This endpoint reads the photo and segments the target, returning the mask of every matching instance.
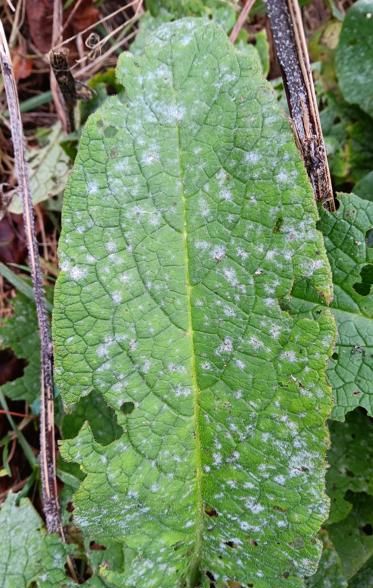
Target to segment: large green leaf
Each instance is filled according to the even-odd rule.
[[[331,297],[330,273],[321,235],[315,228],[317,214],[311,189],[289,127],[268,84],[261,78],[259,60],[236,51],[218,26],[187,18],[159,28],[140,57],[123,54],[117,72],[127,94],[111,98],[86,124],[74,170],[65,197],[59,254],[62,268],[55,293],[54,332],[57,382],[67,405],[74,404],[94,389],[104,397],[124,431],[121,438],[103,447],[86,424],[75,439],[63,442],[62,455],[81,464],[86,476],[74,498],[74,520],[96,540],[126,543],[126,571],[116,579],[120,587],[236,586],[238,582],[257,588],[302,586],[301,576],[314,573],[321,548],[314,538],[328,511],[324,491],[326,428],[331,399],[324,373],[335,334],[329,310],[314,318],[295,317],[282,310],[278,301],[290,293],[293,282],[307,275],[316,290],[327,300]]]
[[[348,10],[342,26],[336,57],[337,72],[341,89],[347,101],[358,105],[373,117],[373,45],[372,41],[373,33],[373,0],[358,0]]]
[[[373,293],[370,288],[373,281],[373,249],[369,244],[369,232],[373,225],[373,203],[353,195],[341,194],[338,197],[340,205],[336,213],[330,213],[321,209],[320,228],[324,235],[325,244],[333,273],[334,295],[332,306],[338,329],[338,336],[335,350],[329,367],[328,374],[335,397],[333,416],[336,420],[344,420],[345,414],[358,406],[364,407],[372,417],[373,413]],[[308,279],[295,284],[291,305],[293,311],[308,316],[309,312],[317,313],[325,303],[317,294]]]

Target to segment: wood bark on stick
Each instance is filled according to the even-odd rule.
[[[306,42],[298,0],[267,0],[267,11],[274,40],[277,57],[282,71],[282,75],[294,131],[299,148],[317,200],[322,202],[323,206],[330,211],[336,210],[325,145],[323,137]]]
[[[26,160],[25,145],[17,91],[9,49],[2,24],[0,20],[0,64],[8,106],[12,139],[14,150],[15,168],[19,191],[23,201],[23,219],[31,271],[41,344],[41,392],[40,427],[40,465],[42,488],[42,504],[48,532],[63,535],[60,517],[56,473],[56,462],[54,416],[53,375],[53,361],[52,346],[49,329],[49,321],[44,297],[40,262],[36,234],[29,178],[29,172]]]

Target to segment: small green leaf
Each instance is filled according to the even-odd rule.
[[[368,200],[372,202],[373,200],[373,170],[358,181],[354,188],[354,193],[364,199]]]
[[[0,349],[11,348],[17,357],[25,360],[26,364],[24,368],[24,372],[22,376],[1,386],[1,390],[5,395],[14,400],[24,400],[31,404],[40,396],[40,341],[36,317],[35,304],[30,300],[21,294],[17,294],[13,304],[13,314],[10,318],[4,319],[0,322]]]
[[[336,56],[336,65],[340,86],[346,100],[351,103],[356,104],[373,117],[373,45],[372,41],[373,35],[373,0],[358,0],[349,9],[344,19]]]
[[[370,231],[373,227],[373,203],[362,199],[355,195],[338,194],[340,206],[334,214],[321,209],[321,219],[319,225],[324,235],[324,240],[333,274],[334,290],[334,299],[331,305],[337,324],[338,332],[335,350],[330,362],[328,374],[335,398],[335,405],[332,416],[337,420],[344,420],[345,414],[358,406],[364,407],[372,417],[373,413],[373,392],[372,388],[373,374],[373,291],[372,287],[373,249],[368,243]],[[307,279],[295,284],[290,308],[295,312],[302,313],[306,316],[319,311],[324,302],[315,292]]]
[[[57,383],[67,406],[76,403],[95,389],[115,413],[123,435],[105,446],[98,442],[86,423],[76,438],[63,442],[62,453],[66,459],[80,463],[86,476],[74,498],[74,521],[99,542],[112,541],[126,544],[126,567],[117,586],[160,588],[251,585],[301,588],[303,575],[314,573],[321,547],[314,538],[328,511],[324,483],[327,436],[325,424],[332,403],[324,372],[334,337],[334,324],[328,309],[315,318],[293,317],[279,305],[294,283],[306,276],[326,301],[331,297],[330,272],[321,236],[316,230],[317,214],[313,194],[287,121],[268,83],[262,79],[257,57],[236,51],[221,28],[204,20],[185,19],[159,27],[140,56],[121,55],[117,74],[127,93],[109,99],[87,122],[64,201],[63,230],[58,251],[62,268],[55,291],[54,334]]]
[[[76,585],[66,577],[65,571],[66,555],[65,547],[56,535],[47,535],[40,517],[28,499],[23,497],[17,506],[17,494],[9,493],[5,502],[1,507],[0,514],[0,582],[1,588],[29,588],[35,581],[38,588],[71,588]]]
[[[56,123],[50,130],[44,145],[33,148],[28,151],[27,156],[30,173],[30,184],[33,203],[36,204],[42,202],[60,194],[64,189],[68,175],[69,169],[69,159],[60,144],[63,137],[60,123]],[[16,195],[12,200],[8,208],[11,213],[22,214],[22,202],[20,196]]]
[[[353,503],[353,509],[346,519],[334,524],[328,526],[328,533],[341,560],[343,567],[344,574],[348,580],[357,574],[361,569],[373,556],[373,497],[367,495],[363,493],[359,494],[352,494],[347,497]]]
[[[351,503],[344,498],[348,491],[363,492],[373,495],[373,421],[362,411],[356,410],[346,416],[345,422],[330,422],[331,442],[331,447],[328,453],[328,461],[330,465],[327,475],[327,490],[331,500],[331,510],[328,523],[338,522],[347,516],[352,507]]]

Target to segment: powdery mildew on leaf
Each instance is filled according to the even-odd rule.
[[[373,203],[352,194],[338,194],[340,206],[336,213],[329,213],[321,209],[320,228],[324,235],[324,240],[333,274],[334,292],[334,299],[331,306],[338,328],[338,335],[335,350],[331,358],[328,374],[335,398],[335,405],[332,415],[336,420],[344,420],[346,414],[358,406],[364,407],[373,417],[373,296],[372,288],[373,278],[373,250],[370,239],[373,226]],[[312,301],[324,302],[315,294],[306,280],[294,287],[292,305],[293,311],[300,312],[316,311],[321,307]]]
[[[63,442],[64,458],[80,463],[86,476],[74,498],[76,522],[97,541],[113,540],[127,544],[126,573],[115,578],[121,587],[235,586],[239,583],[257,588],[302,586],[301,576],[314,574],[321,548],[314,538],[328,511],[324,489],[326,428],[331,399],[324,373],[334,336],[334,324],[327,309],[315,319],[294,317],[282,310],[278,301],[290,293],[294,281],[306,276],[325,300],[331,297],[330,275],[321,237],[315,227],[317,214],[310,186],[287,123],[268,84],[260,78],[258,59],[237,53],[218,26],[189,18],[159,28],[140,57],[123,54],[117,72],[126,94],[110,100],[87,122],[65,200],[59,253],[62,270],[56,287],[54,325],[57,383],[67,404],[74,404],[94,388],[112,408],[123,431],[121,438],[105,446],[99,444],[86,424],[76,438]]]

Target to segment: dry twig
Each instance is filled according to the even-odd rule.
[[[255,2],[255,0],[246,0],[245,4],[242,9],[242,10],[230,34],[230,42],[235,43],[240,32],[247,19],[249,13],[251,9]]]
[[[317,103],[306,43],[298,0],[267,0],[267,7],[277,55],[281,67],[283,80],[296,138],[317,200],[321,201],[325,207],[331,211],[335,211],[335,204],[325,145],[323,138]]]
[[[19,107],[19,103],[10,55],[2,23],[0,22],[0,56],[1,68],[10,118],[12,140],[14,150],[16,175],[23,202],[23,217],[36,305],[41,344],[41,405],[40,428],[40,463],[42,487],[42,503],[48,532],[54,532],[64,536],[61,524],[57,488],[55,454],[53,379],[53,359],[48,317],[46,309],[42,283],[42,277],[36,236],[28,169],[25,152],[23,130]]]

